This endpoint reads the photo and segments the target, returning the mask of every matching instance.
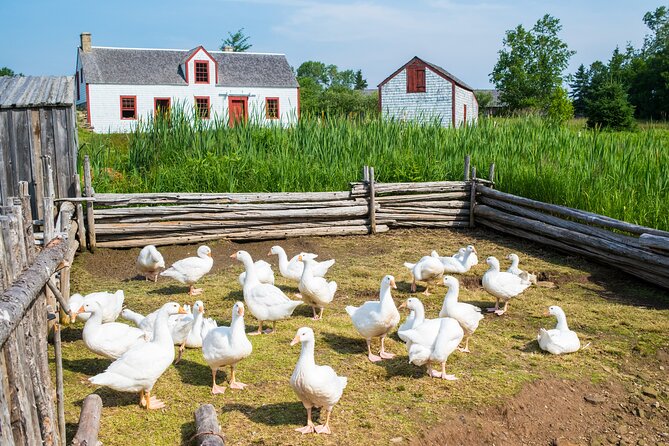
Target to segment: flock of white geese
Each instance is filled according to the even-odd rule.
[[[72,317],[85,321],[82,336],[84,344],[94,353],[114,360],[104,372],[89,378],[90,382],[120,391],[140,393],[139,404],[149,410],[165,407],[164,403],[151,394],[154,384],[175,359],[174,344],[179,346],[176,362],[180,360],[184,348],[199,348],[212,373],[212,394],[223,394],[227,388],[216,383],[217,370],[230,366],[229,388],[242,390],[247,385],[238,380],[235,373],[237,365],[252,353],[253,348],[245,330],[244,316],[247,308],[258,321],[258,329],[249,336],[274,332],[276,322],[290,317],[297,306],[305,304],[313,307],[313,320],[322,320],[324,309],[334,300],[338,285],[324,277],[336,260],[319,262],[315,253],[300,253],[289,259],[281,246],[273,246],[269,254],[278,256],[280,273],[283,277],[299,282],[297,300],[292,300],[275,284],[271,264],[261,260],[254,262],[249,252],[241,250],[229,256],[243,264],[245,271],[238,277],[243,289],[244,302],[234,302],[230,326],[218,326],[214,320],[204,316],[205,305],[199,300],[191,307],[169,302],[145,316],[123,307],[124,295],[121,289],[115,293],[99,292],[83,296],[76,294],[71,297]],[[410,362],[417,366],[426,365],[428,376],[448,380],[458,379],[446,372],[446,360],[454,351],[469,352],[469,340],[484,317],[479,307],[458,301],[459,281],[449,274],[465,273],[478,262],[475,246],[469,245],[451,256],[442,257],[435,251],[414,263],[405,263],[413,278],[411,291],[416,292],[416,281],[427,282],[442,278],[447,290],[438,318],[427,319],[423,305],[417,297],[411,297],[399,306],[411,311],[396,333],[406,346]],[[296,430],[303,433],[330,434],[330,412],[342,396],[348,378],[339,376],[330,366],[316,364],[314,356],[315,333],[307,326],[298,329],[291,345],[301,343],[301,352],[289,383],[307,410],[307,425]],[[347,306],[346,310],[356,331],[367,341],[367,358],[373,363],[396,356],[385,350],[384,340],[400,323],[400,314],[391,294],[391,289],[396,288],[394,277],[387,274],[381,281],[379,300],[368,301],[359,307]],[[169,277],[189,286],[189,296],[203,293],[194,285],[214,266],[210,247],[199,246],[197,256],[179,260],[166,269],[163,257],[153,245],[142,248],[137,261],[138,270],[148,279],[156,281],[159,276]],[[501,272],[498,259],[489,256],[486,260],[489,268],[482,277],[483,288],[496,299],[495,306],[487,310],[501,317],[508,309],[509,301],[536,282],[536,277],[520,269],[518,256],[510,253],[511,268]],[[564,311],[559,306],[551,306],[546,313],[557,317],[556,329],[540,329],[537,338],[540,348],[556,355],[580,349],[579,337],[568,328]],[[317,426],[312,421],[313,407],[325,409],[325,422]],[[372,351],[371,340],[380,337],[380,350],[377,355]],[[120,316],[134,323],[136,327],[114,321]],[[272,328],[263,330],[263,325],[271,322]]]

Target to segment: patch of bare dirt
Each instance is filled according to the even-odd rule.
[[[562,446],[579,445],[641,445],[657,446],[669,444],[669,412],[666,407],[667,381],[661,379],[653,384],[635,386],[613,379],[606,383],[594,384],[588,381],[572,381],[552,379],[545,379],[526,385],[519,394],[495,406],[452,415],[445,422],[422,435],[410,444],[417,446],[484,445],[558,445]],[[667,373],[658,368],[658,376]]]

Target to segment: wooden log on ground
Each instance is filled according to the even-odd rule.
[[[94,206],[93,202],[89,201],[86,207],[87,218],[86,219],[86,227],[88,234],[87,245],[92,253],[95,251],[96,243],[96,236],[94,210]],[[94,191],[92,185],[92,178],[90,160],[89,156],[87,154],[84,158],[84,181],[85,185],[84,190],[85,197],[94,197]]]
[[[508,226],[479,216],[476,221],[494,230],[519,237],[536,242],[544,246],[550,246],[567,253],[574,254],[597,261],[608,266],[614,266],[624,271],[633,276],[646,281],[654,285],[669,289],[669,277],[650,272],[643,268],[646,266],[641,262],[637,262],[629,259],[619,258],[613,258],[608,254],[583,245],[572,245],[565,242],[557,240],[513,227]]]
[[[148,244],[152,244],[158,246],[176,244],[186,244],[202,242],[210,240],[225,239],[246,241],[251,240],[264,240],[281,239],[290,237],[313,236],[363,235],[370,233],[367,225],[361,226],[353,226],[331,227],[298,229],[258,231],[253,229],[245,230],[241,230],[237,232],[224,235],[218,234],[196,235],[182,235],[167,237],[148,237],[139,239],[127,240],[99,241],[99,247],[114,248],[142,247]],[[377,233],[387,232],[390,229],[385,225],[377,225]]]
[[[638,241],[641,246],[655,250],[666,255],[669,255],[669,237],[665,237],[652,234],[645,233],[640,235]]]
[[[634,248],[624,244],[577,232],[503,212],[485,205],[480,205],[476,207],[476,215],[508,226],[512,226],[546,236],[557,240],[566,241],[571,244],[578,244],[588,246],[606,252],[612,257],[627,258],[644,263],[649,268],[663,274],[669,273],[669,258],[640,249]]]
[[[335,192],[282,192],[260,193],[149,193],[127,194],[96,194],[93,201],[99,206],[111,206],[155,205],[176,204],[200,204],[204,203],[217,204],[268,203],[295,203],[318,202],[334,202],[351,198],[350,191],[339,191]]]
[[[665,237],[669,237],[669,232],[663,231],[634,224],[589,212],[563,206],[546,203],[510,194],[479,185],[477,188],[477,192],[484,196],[526,207],[552,213],[558,215],[575,219],[589,224],[618,230],[634,234],[641,234],[646,233]]]
[[[637,238],[616,233],[597,227],[590,226],[572,221],[559,218],[552,215],[529,209],[506,202],[487,197],[481,196],[478,201],[483,204],[517,215],[581,233],[628,245],[633,247],[640,248],[641,246]]]
[[[442,181],[440,182],[404,183],[377,183],[375,187],[375,191],[377,195],[385,195],[403,193],[429,193],[452,192],[468,190],[468,183],[461,181]],[[367,194],[367,186],[363,183],[351,183],[351,197],[359,197]]]
[[[98,438],[102,408],[102,401],[99,395],[95,394],[90,394],[85,398],[83,402],[77,431],[71,443],[72,446],[98,446]]]
[[[198,446],[225,446],[224,438],[219,425],[216,411],[213,405],[209,404],[201,404],[195,412],[195,420],[196,430],[194,438]]]

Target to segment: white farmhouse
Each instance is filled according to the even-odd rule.
[[[276,123],[284,125],[296,122],[299,116],[299,86],[284,54],[234,52],[228,47],[223,51],[207,51],[201,46],[188,50],[114,48],[91,46],[91,33],[81,33],[81,45],[78,49],[75,78],[76,106],[86,109],[88,124],[96,132],[131,132],[139,119],[166,111],[177,104],[203,119],[224,119],[232,125],[237,121],[251,119],[266,124]]]
[[[383,117],[402,120],[417,120],[423,122],[437,120],[445,127],[456,127],[476,123],[478,116],[478,104],[472,88],[465,83],[442,68],[418,58],[414,57],[378,85],[380,107]]]

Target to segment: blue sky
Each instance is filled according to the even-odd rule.
[[[495,63],[505,31],[521,24],[529,28],[546,12],[560,19],[563,26],[562,37],[577,54],[572,59],[569,69],[572,73],[580,63],[588,64],[597,59],[608,59],[616,45],[623,47],[629,42],[638,47],[647,31],[642,21],[643,14],[663,4],[657,1],[635,0],[564,0],[560,1],[462,0],[369,0],[361,1],[271,0],[135,1],[0,0],[0,64],[30,75],[60,75],[73,73],[80,31],[91,31],[94,46],[170,48],[191,48],[201,44],[210,49],[217,49],[226,33],[244,27],[253,44],[251,51],[285,53],[294,67],[306,60],[318,60],[344,68],[360,69],[373,87],[415,55],[442,66],[475,88],[489,87],[488,75]]]

